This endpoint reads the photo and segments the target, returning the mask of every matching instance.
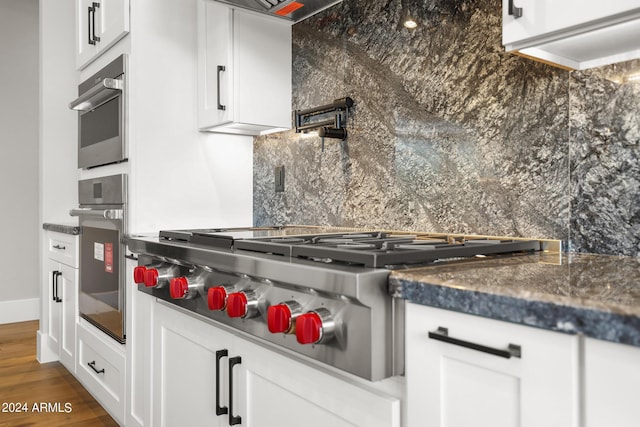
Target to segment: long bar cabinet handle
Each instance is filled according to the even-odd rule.
[[[233,403],[233,367],[239,364],[241,364],[242,360],[240,356],[237,356],[229,359],[229,425],[231,426],[239,424],[242,422],[241,416],[234,416]]]
[[[217,68],[217,109],[222,111],[226,110],[226,106],[221,104],[221,97],[220,93],[221,89],[221,82],[220,73],[226,71],[226,67],[222,65],[218,65]]]
[[[62,276],[63,273],[60,271],[56,271],[55,288],[55,301],[58,303],[62,302],[62,300],[59,296],[59,277]]]
[[[100,37],[96,36],[95,33],[95,13],[97,8],[100,8],[100,3],[96,2],[92,3],[93,8],[92,21],[93,25],[92,26],[92,36],[93,44],[100,41]]]
[[[52,271],[52,301],[57,302],[57,275],[58,271],[54,271],[56,270]]]
[[[95,45],[95,41],[92,40],[92,33],[91,29],[92,17],[92,12],[95,12],[95,9],[91,6],[89,6],[88,9],[87,21],[88,37],[88,44],[93,45]],[[93,22],[95,26],[95,18]]]
[[[220,367],[220,360],[224,357],[228,357],[228,350],[225,349],[216,351],[216,378],[215,383],[216,391],[215,389],[216,401],[216,415],[222,415],[228,413],[228,408],[220,406],[220,376],[221,372]]]
[[[522,352],[521,346],[512,344],[509,344],[507,350],[499,349],[451,337],[448,334],[448,328],[443,327],[439,327],[436,331],[428,332],[428,338],[432,339],[463,347],[501,357],[508,359],[512,357],[521,358]]]

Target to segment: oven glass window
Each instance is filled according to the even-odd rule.
[[[119,136],[119,103],[120,97],[116,97],[94,110],[80,115],[81,124],[80,128],[81,136],[80,141],[81,147],[85,147]]]
[[[83,226],[81,237],[81,245],[80,292],[104,304],[103,312],[109,306],[116,310],[120,309],[119,263],[120,237],[120,231]],[[81,302],[81,312],[83,307]]]

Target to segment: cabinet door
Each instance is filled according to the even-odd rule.
[[[100,39],[98,46],[100,50],[105,50],[109,48],[129,32],[129,0],[101,0],[94,2],[100,5],[96,10],[96,33],[99,34]]]
[[[233,8],[214,1],[198,0],[198,100],[199,108],[198,125],[200,129],[232,134],[257,135],[265,131],[285,130],[291,127],[291,24],[284,20]]]
[[[637,388],[640,383],[640,348],[627,345],[586,338],[584,348],[585,427],[609,426],[624,427],[635,427],[639,425],[640,411]]]
[[[409,426],[450,427],[487,426],[497,427],[578,426],[578,346],[577,337],[414,304],[407,304],[406,343],[407,356],[408,412]],[[520,346],[522,356],[507,358],[470,348],[429,338],[429,332],[435,331],[440,327],[447,328],[450,337],[496,349],[507,349],[510,343]]]
[[[234,107],[233,96],[233,64],[231,56],[233,9],[220,3],[206,0],[198,0],[198,60],[199,86],[198,90],[199,104],[199,127],[204,128],[231,122]]]
[[[613,2],[568,0],[563,1],[543,0],[513,0],[513,4],[517,7],[522,8],[522,17],[516,18],[508,14],[509,0],[502,0],[503,18],[503,45],[540,36],[554,32],[568,30],[589,25],[597,27],[603,27],[605,21],[614,22],[624,21],[629,18],[630,13],[640,8],[640,2],[636,0],[618,0]]]
[[[286,21],[255,14],[239,9],[234,11],[233,20],[233,38],[234,83],[235,122],[256,124],[262,130],[272,128],[287,129],[291,127],[291,70],[292,66],[291,27]]]
[[[46,297],[49,304],[48,327],[48,334],[52,348],[59,349],[61,336],[61,324],[62,306],[58,300],[61,299],[61,282],[60,275],[62,274],[61,269],[61,264],[51,260],[47,260],[47,272],[49,280]]]
[[[76,339],[78,296],[77,285],[77,281],[78,270],[62,264],[61,269],[61,274],[58,279],[58,291],[60,295],[61,303],[61,310],[60,327],[61,331],[60,342],[60,362],[72,373],[76,373]]]
[[[93,42],[93,24],[94,20],[92,10],[93,0],[76,0],[76,66],[78,69],[89,63],[98,53],[98,45]]]
[[[92,61],[99,55],[112,46],[129,32],[129,0],[76,0],[76,68],[81,69]]]
[[[231,350],[231,336],[204,321],[195,319],[161,303],[156,303],[154,307],[154,365],[153,425],[167,427],[182,426],[186,427],[205,426],[220,426],[227,425],[228,419],[226,415],[216,415],[217,398],[221,406],[228,406],[227,387],[224,386],[228,363],[228,357],[224,357],[219,361],[221,377],[218,382],[216,376],[216,351],[225,350],[230,354]]]
[[[232,415],[242,417],[241,425],[253,427],[271,427],[276,426],[335,427],[344,426],[389,427],[400,426],[400,399],[341,379],[241,339],[235,339],[234,344],[234,354],[241,355],[241,363],[230,372],[234,382],[234,406]]]

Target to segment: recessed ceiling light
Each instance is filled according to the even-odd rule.
[[[413,29],[417,27],[417,22],[411,18],[409,18],[405,20],[403,24],[404,26],[405,27],[409,29]]]

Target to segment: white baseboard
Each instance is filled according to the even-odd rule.
[[[0,324],[12,323],[33,320],[38,320],[40,317],[40,298],[34,298],[32,299],[28,299],[4,301],[0,301]]]

